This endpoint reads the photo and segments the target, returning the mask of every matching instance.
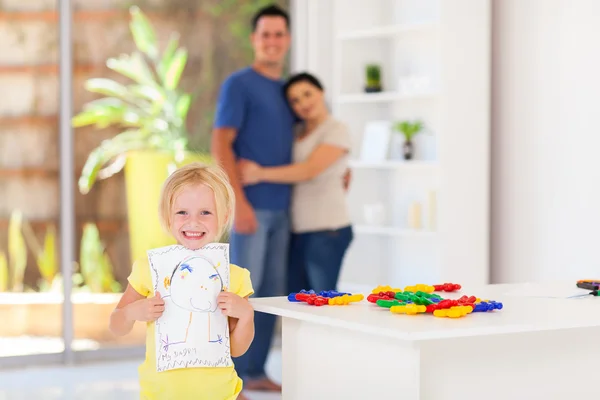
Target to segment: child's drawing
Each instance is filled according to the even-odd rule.
[[[169,246],[148,251],[154,289],[160,293],[165,302],[165,312],[156,322],[156,342],[157,368],[158,372],[176,368],[232,366],[229,345],[228,319],[217,308],[217,295],[229,287],[229,269],[228,244],[214,243],[197,250],[190,250],[178,245]]]

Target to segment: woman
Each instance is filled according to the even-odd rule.
[[[336,289],[343,258],[353,238],[353,234],[345,197],[344,176],[348,168],[348,157],[351,146],[349,131],[345,125],[331,116],[326,106],[323,87],[315,77],[307,73],[301,73],[291,77],[284,86],[285,94],[295,114],[301,121],[293,146],[293,163],[286,166],[264,167],[247,160],[241,160],[239,164],[242,182],[247,185],[265,182],[294,184],[291,205],[291,213],[292,235],[290,245],[290,264],[288,274],[289,292],[296,292],[301,289],[328,290]]]

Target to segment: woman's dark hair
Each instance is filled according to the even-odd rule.
[[[317,88],[322,91],[324,90],[323,86],[319,80],[312,74],[305,72],[295,74],[288,78],[288,79],[284,85],[283,88],[285,96],[287,97],[290,87],[295,84],[301,82],[306,82],[313,85]]]

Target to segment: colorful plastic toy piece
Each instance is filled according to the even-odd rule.
[[[427,293],[433,293],[435,290],[434,286],[432,286],[424,284],[417,284],[417,285],[405,287],[404,291],[416,292],[421,291]]]
[[[301,302],[295,298],[298,293],[294,293],[290,293],[288,296],[288,301],[293,302]],[[302,289],[299,293],[300,293],[303,294],[315,294],[315,291],[313,290],[306,290]]]
[[[471,306],[457,306],[447,309],[439,309],[432,312],[435,317],[439,317],[458,318],[463,317],[470,313],[474,311]]]
[[[412,302],[413,297],[414,299],[414,294],[411,292],[402,293],[404,292],[399,292],[395,294],[394,298],[397,300],[399,300],[405,302]]]
[[[399,306],[406,305],[406,303],[405,302],[401,302],[397,300],[388,300],[379,299],[376,303],[378,306],[386,308],[390,308],[393,306]]]
[[[478,299],[474,296],[467,296],[465,295],[456,300],[460,303],[476,303],[474,302]]]
[[[380,292],[376,294],[371,293],[373,294],[368,295],[367,300],[368,301],[372,303],[376,303],[378,299],[379,301],[380,299],[385,300],[390,300],[394,299],[395,293],[393,292]]]
[[[500,302],[491,301],[489,302],[483,302],[482,300],[482,302],[475,304],[475,308],[474,308],[473,312],[486,312],[495,310],[499,310],[503,308],[503,304]]]
[[[422,291],[418,291],[414,294],[417,296],[426,298],[431,299],[438,298],[436,299],[441,299],[441,296],[437,294],[433,293],[427,293]]]
[[[322,291],[317,294],[320,296],[330,298],[338,297],[346,295],[351,295],[351,293],[339,292],[338,292],[334,290],[331,290],[327,291]]]
[[[300,301],[305,302],[310,305],[320,306],[327,305],[329,300],[330,299],[314,294],[299,293],[297,294],[296,295],[296,300]]]
[[[457,291],[461,289],[461,285],[457,284],[449,283],[443,283],[445,284],[438,285],[434,285],[435,291],[439,291],[452,292]]]
[[[393,288],[390,286],[389,285],[383,286],[379,285],[381,286],[378,286],[372,290],[372,294],[376,294],[382,292],[394,292],[402,291],[402,290],[397,288]]]
[[[353,302],[359,302],[363,300],[364,296],[361,294],[349,295],[351,294],[343,294],[345,295],[329,298],[328,303],[330,305],[347,305]]]
[[[410,304],[405,305],[392,306],[389,310],[393,313],[400,314],[415,315],[419,313],[425,313],[426,311],[426,306],[422,305]]]

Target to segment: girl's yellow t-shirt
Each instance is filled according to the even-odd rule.
[[[139,368],[140,390],[140,400],[181,400],[185,399],[202,400],[235,400],[242,389],[242,381],[238,376],[233,366],[213,368],[208,367],[179,369],[160,372],[156,372],[155,337],[155,322],[148,322],[146,333],[146,355],[145,360]],[[132,271],[128,279],[129,284],[140,294],[147,297],[154,296],[150,267],[147,259],[141,259],[133,263]],[[229,291],[243,297],[254,294],[249,271],[234,264],[230,264],[230,286]]]

